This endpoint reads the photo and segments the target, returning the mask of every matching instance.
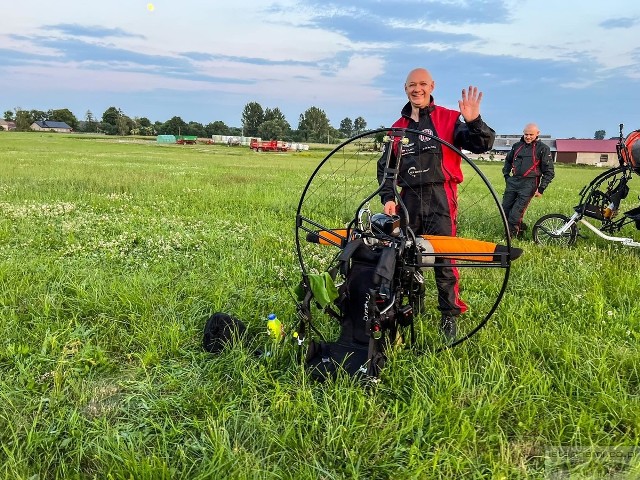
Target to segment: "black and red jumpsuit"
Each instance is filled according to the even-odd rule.
[[[505,163],[503,167],[503,173],[506,185],[502,201],[502,206],[508,221],[510,236],[517,236],[523,228],[523,218],[530,202],[536,192],[543,193],[555,176],[554,167],[549,146],[537,139],[527,144],[522,136],[520,141],[515,144],[505,158]]]
[[[382,204],[395,199],[391,180],[385,180],[386,148],[392,148],[392,158],[396,148],[403,148],[398,176],[398,185],[401,189],[400,195],[409,212],[409,226],[416,235],[426,234],[456,236],[457,186],[463,179],[460,156],[450,148],[443,148],[441,143],[426,136],[407,132],[408,144],[387,144],[377,166],[378,182],[386,181],[380,193]],[[411,118],[411,104],[407,103],[401,112],[402,117],[391,126],[414,130],[433,135],[461,149],[465,149],[475,153],[483,153],[492,148],[496,133],[480,117],[466,124],[460,118],[460,112],[435,105],[432,97],[430,105],[420,110],[418,123]],[[439,259],[438,263],[446,266],[437,266],[434,271],[438,297],[438,307],[443,315],[458,315],[468,308],[459,296],[458,271],[449,260]]]

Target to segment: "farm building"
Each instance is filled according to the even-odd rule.
[[[613,139],[604,140],[588,139],[556,139],[557,158],[556,161],[561,163],[591,165],[606,167],[613,167],[618,165],[618,160],[616,146],[619,140]]]
[[[35,131],[50,131],[62,133],[69,133],[73,130],[69,125],[64,122],[52,121],[37,121],[32,124],[30,128]]]
[[[15,122],[12,121],[0,120],[0,130],[10,131],[11,130],[15,130],[16,126]]]

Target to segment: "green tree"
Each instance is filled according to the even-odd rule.
[[[3,116],[5,121],[14,121],[14,112],[10,111],[12,110],[8,110],[4,112],[4,116]]]
[[[601,140],[602,140],[605,138],[606,134],[605,130],[596,130],[594,134],[594,139]]]
[[[216,135],[230,135],[230,131],[228,126],[224,122],[220,121],[215,121],[205,126],[205,129],[207,133],[207,136]]]
[[[327,138],[327,143],[338,143],[342,137],[342,135],[340,131],[331,126],[329,126]]]
[[[65,108],[65,109],[50,110],[49,113],[48,120],[67,123],[73,130],[77,129],[78,125],[78,121],[74,114],[70,110]]]
[[[375,141],[374,144],[374,148],[377,150],[381,150],[384,140],[385,134],[386,136],[385,132],[381,131],[374,136]],[[385,127],[386,126],[382,125],[378,128],[380,129],[385,128]]]
[[[134,117],[134,121],[137,122],[135,123],[141,127],[152,127],[151,121],[146,117]]]
[[[89,109],[85,114],[85,122],[84,131],[87,132],[96,132],[97,128],[97,123],[95,118],[93,114]]]
[[[204,127],[201,123],[195,122],[192,122],[194,121],[188,123],[186,129],[186,134],[184,131],[183,134],[190,135],[194,135],[198,137],[206,137],[207,135]]]
[[[145,117],[134,117],[132,121],[134,125],[131,131],[131,134],[135,135],[150,136],[154,135],[155,130],[149,119]]]
[[[363,117],[357,117],[354,121],[354,129],[356,134],[362,133],[362,132],[366,130],[367,124],[367,123]]]
[[[135,122],[129,117],[127,115],[121,114],[117,120],[116,126],[117,130],[117,134],[121,136],[130,135],[135,128]]]
[[[245,136],[257,136],[260,126],[264,120],[264,112],[262,106],[256,102],[249,102],[244,108],[241,119]]]
[[[121,110],[115,107],[110,107],[102,114],[102,122],[113,126],[117,126],[118,119],[122,114]]]
[[[185,135],[187,125],[179,116],[175,116],[171,118],[171,119],[164,123],[159,131],[159,134],[178,135]]]
[[[25,110],[21,110],[18,106],[15,111],[16,112],[15,116],[16,128],[17,131],[30,131],[32,123],[35,121],[31,115],[31,112]]]
[[[106,135],[117,135],[118,131],[117,127],[118,126],[103,122],[101,122],[97,125],[96,129],[97,133],[102,133]]]
[[[351,137],[354,128],[353,125],[353,121],[348,117],[347,117],[342,120],[341,120],[339,128],[340,133],[346,137]]]
[[[286,120],[278,119],[274,119],[263,122],[260,126],[258,131],[259,135],[262,139],[275,140],[281,140],[289,137],[290,127]]]
[[[262,139],[279,140],[289,136],[291,127],[283,114],[278,107],[271,109],[267,108],[264,113],[263,121],[258,130],[258,134]]]
[[[298,130],[302,133],[304,140],[321,143],[329,141],[328,140],[330,124],[325,112],[319,108],[314,106],[306,110],[305,113],[300,115]]]
[[[134,121],[137,127],[140,131],[140,135],[151,136],[155,134],[155,130],[150,120],[146,117],[141,117],[139,118],[135,117]]]
[[[29,113],[31,119],[32,119],[31,123],[35,122],[36,121],[44,121],[48,119],[49,119],[49,113],[47,112],[42,111],[38,110],[30,110]]]
[[[283,113],[277,107],[273,109],[266,108],[264,113],[263,122],[269,121],[276,120],[282,121],[288,123]]]
[[[135,122],[132,119],[125,115],[121,109],[114,107],[110,107],[102,114],[102,124],[100,128],[106,135],[120,135],[122,136],[131,134],[135,130],[136,126]]]

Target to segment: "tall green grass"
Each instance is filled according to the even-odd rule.
[[[640,418],[640,324],[638,251],[602,241],[587,232],[574,248],[543,248],[526,239],[518,243],[526,252],[512,267],[508,291],[497,313],[476,337],[450,352],[416,355],[408,350],[393,351],[380,385],[367,389],[345,377],[322,385],[312,381],[295,360],[293,348],[281,346],[268,358],[253,355],[264,341],[264,319],[273,310],[291,327],[296,312],[287,287],[297,283],[299,269],[294,252],[294,217],[300,195],[309,175],[328,150],[283,154],[254,154],[247,149],[222,146],[160,146],[152,142],[44,134],[0,133],[0,477],[16,479],[74,478],[387,479],[470,478],[543,478],[569,471],[577,478],[601,478],[618,473],[639,475],[640,449],[618,464],[613,446],[639,448]],[[529,225],[545,213],[571,213],[581,187],[597,174],[597,169],[558,166],[556,178],[543,197],[532,201],[526,219]],[[200,349],[203,322],[214,311],[228,311],[245,322],[255,340],[213,356]],[[549,452],[558,447],[582,451],[564,466],[555,466]],[[502,192],[500,164],[487,163],[480,167]],[[632,181],[631,204],[639,193]],[[631,226],[623,234],[640,237]]]

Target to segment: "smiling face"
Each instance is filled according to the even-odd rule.
[[[408,76],[405,83],[405,90],[408,100],[414,108],[424,108],[428,106],[430,102],[431,95],[435,87],[435,83],[427,70],[419,68],[411,71]]]

